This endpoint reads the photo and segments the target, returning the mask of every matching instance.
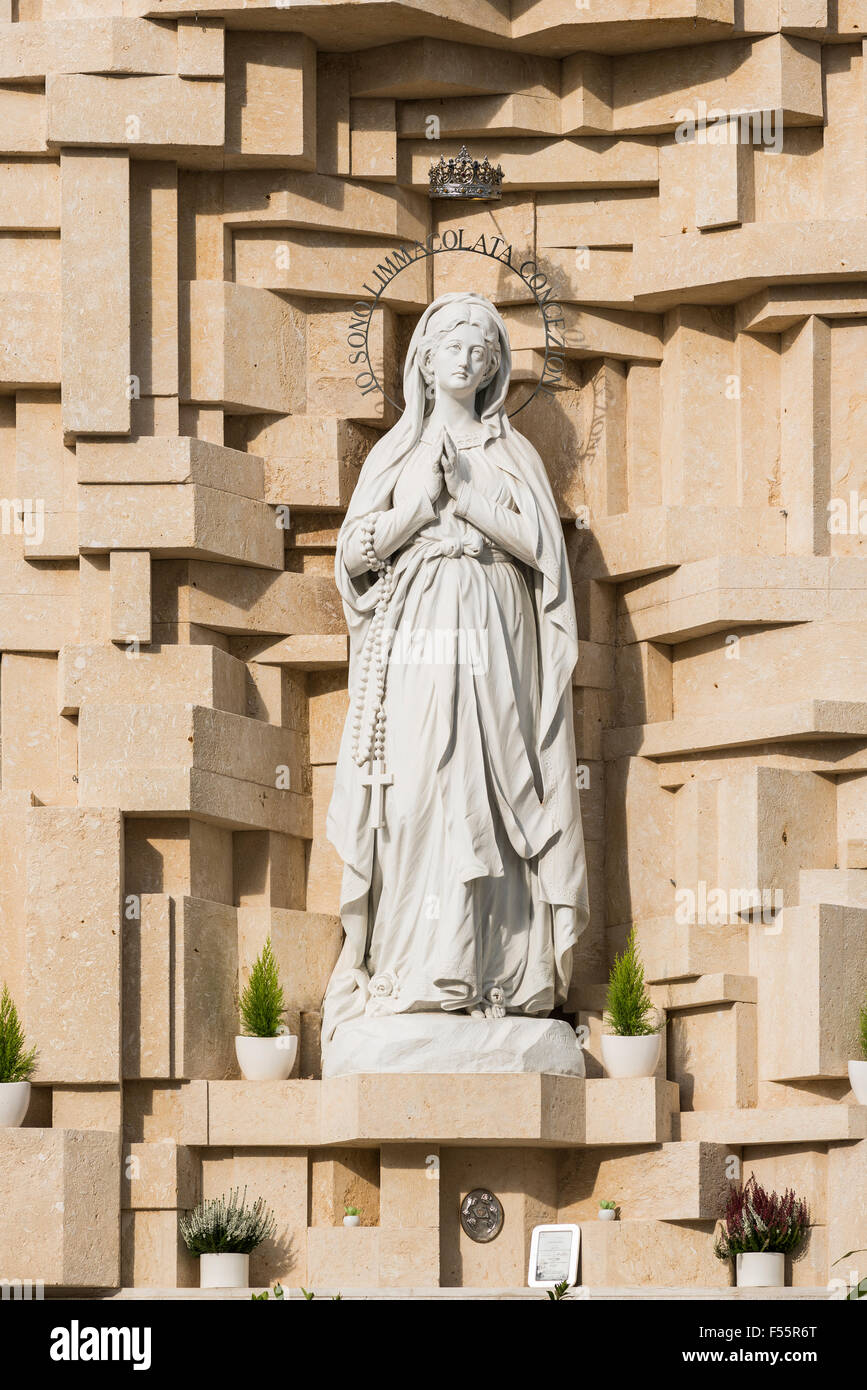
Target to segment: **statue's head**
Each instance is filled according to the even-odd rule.
[[[450,295],[432,305],[417,348],[417,364],[425,382],[425,396],[432,402],[440,392],[470,401],[492,381],[499,371],[503,356],[502,339],[504,327],[495,307],[478,295]]]

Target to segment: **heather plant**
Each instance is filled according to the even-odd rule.
[[[794,1255],[803,1244],[809,1231],[810,1217],[808,1204],[787,1188],[781,1197],[774,1191],[768,1193],[752,1174],[743,1186],[730,1188],[721,1231],[713,1250],[719,1259],[727,1260],[746,1253],[781,1253]]]
[[[239,1201],[239,1189],[234,1189],[218,1198],[203,1201],[179,1222],[180,1232],[191,1255],[233,1253],[249,1254],[276,1231],[276,1220],[262,1198],[257,1198],[251,1207],[246,1205],[246,1187]]]
[[[658,1032],[653,1006],[645,988],[644,969],[639,953],[635,930],[633,925],[623,954],[616,956],[610,972],[606,1005],[606,1021],[612,1033],[621,1036],[644,1036]]]
[[[269,937],[251,970],[249,980],[240,997],[239,1006],[242,1027],[245,1035],[266,1038],[276,1037],[282,1029],[285,1004],[277,963]]]
[[[25,1038],[16,1007],[8,991],[8,987],[4,984],[0,998],[0,1083],[21,1082],[28,1080],[35,1068],[36,1062],[36,1048],[24,1049]]]

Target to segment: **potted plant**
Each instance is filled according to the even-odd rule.
[[[242,1075],[247,1080],[284,1080],[290,1076],[299,1043],[284,1024],[285,1001],[277,964],[269,937],[251,970],[249,980],[240,997],[239,1009],[243,1033],[235,1037],[236,1055]]]
[[[4,984],[0,1001],[0,1127],[18,1127],[22,1124],[28,1109],[31,1091],[30,1077],[36,1065],[36,1049],[25,1050],[25,1040],[16,1007],[8,991],[8,987]]]
[[[867,1106],[867,1001],[860,1010],[859,1027],[860,1043],[862,1058],[848,1061],[848,1072],[851,1088],[855,1095],[858,1104]]]
[[[616,1078],[653,1076],[660,1057],[661,1035],[654,1008],[645,988],[644,973],[633,925],[623,954],[616,956],[610,972],[605,1017],[608,1032],[602,1035],[602,1059],[607,1075]]]
[[[356,1227],[360,1225],[361,1217],[361,1212],[359,1208],[355,1206],[345,1206],[344,1210],[343,1225],[347,1227]]]
[[[598,1219],[612,1221],[616,1219],[617,1206],[616,1201],[610,1200],[601,1200],[599,1204]]]
[[[807,1203],[787,1188],[781,1197],[774,1191],[768,1193],[752,1175],[742,1187],[732,1187],[727,1200],[721,1231],[714,1247],[714,1252],[720,1260],[735,1259],[737,1287],[783,1287],[785,1282],[785,1255],[797,1253],[808,1235],[810,1219]]]
[[[200,1259],[200,1288],[249,1287],[249,1254],[276,1230],[275,1218],[260,1196],[250,1207],[246,1204],[246,1187],[240,1201],[238,1189],[231,1190],[228,1195],[203,1201],[179,1222],[181,1235],[190,1253]]]

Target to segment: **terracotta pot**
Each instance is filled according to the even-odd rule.
[[[281,1034],[275,1037],[267,1038],[237,1035],[235,1039],[236,1056],[244,1079],[252,1081],[265,1080],[287,1080],[293,1068],[298,1045],[298,1038],[289,1034]]]
[[[662,1038],[661,1032],[639,1036],[602,1035],[602,1060],[607,1075],[612,1078],[647,1077],[654,1075],[659,1060]]]

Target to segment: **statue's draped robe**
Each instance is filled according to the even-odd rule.
[[[369,827],[371,792],[353,759],[351,717],[344,730],[326,827],[344,863],[340,913],[346,937],[324,1001],[324,1035],[360,1014],[469,1009],[501,998],[507,1012],[544,1015],[565,998],[571,975],[572,950],[588,916],[585,860],[577,788],[570,685],[577,654],[575,611],[562,531],[544,468],[532,446],[511,428],[501,406],[508,382],[508,358],[488,393],[489,403],[476,430],[456,440],[467,477],[454,500],[445,489],[432,506],[420,481],[439,453],[439,442],[423,433],[422,406],[413,396],[412,345],[407,366],[407,410],[401,424],[375,446],[364,465],[338,540],[336,574],[350,633],[350,696],[357,691],[362,652],[383,580],[360,562],[360,524],[371,511],[382,515],[377,534],[397,538],[392,595],[384,625],[392,640],[385,689],[385,760],[393,781],[384,794],[383,828]]]

